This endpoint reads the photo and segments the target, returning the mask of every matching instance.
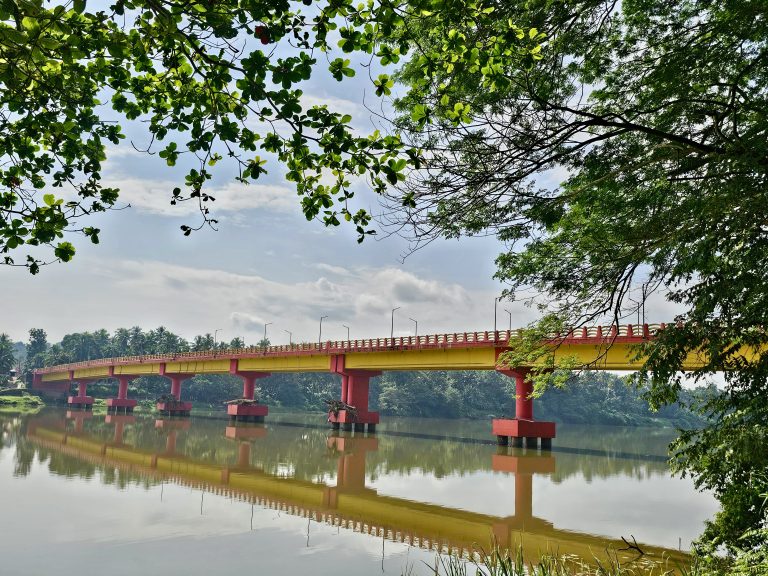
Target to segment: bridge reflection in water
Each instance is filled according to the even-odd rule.
[[[268,438],[271,430],[260,424],[222,425],[222,436],[236,443],[236,461],[229,464],[189,457],[177,451],[177,440],[194,425],[189,419],[156,419],[154,429],[165,438],[164,446],[149,450],[125,443],[126,427],[136,423],[136,416],[108,414],[102,424],[101,434],[86,433],[84,422],[90,419],[95,423],[101,417],[90,412],[71,411],[64,418],[45,415],[29,419],[26,438],[41,448],[88,463],[103,470],[116,469],[144,480],[176,483],[346,529],[442,552],[450,551],[466,555],[479,548],[487,550],[495,543],[504,548],[515,549],[520,545],[529,559],[549,550],[590,560],[605,557],[609,548],[624,561],[635,559],[634,553],[618,550],[626,546],[623,542],[556,528],[551,522],[535,516],[533,508],[533,476],[556,473],[556,457],[551,452],[500,447],[492,455],[492,470],[513,476],[515,515],[501,517],[380,494],[366,484],[366,455],[379,449],[379,439],[372,436],[333,433],[325,439],[325,454],[337,460],[335,485],[293,477],[289,474],[269,473],[252,464],[254,453],[258,453],[260,440]],[[685,564],[687,555],[676,550],[643,545],[644,559],[662,562],[671,567]],[[110,436],[104,433],[104,424],[114,427]]]

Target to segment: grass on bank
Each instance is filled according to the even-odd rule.
[[[608,550],[605,559],[595,558],[590,562],[575,556],[545,553],[534,559],[526,559],[521,546],[513,553],[495,547],[491,552],[479,551],[470,559],[454,554],[438,554],[429,569],[434,576],[674,576],[768,576],[768,556],[760,553],[756,555],[746,554],[733,559],[723,558],[702,558],[692,555],[688,564],[682,565],[666,560],[660,562],[640,556],[632,561],[623,562],[614,551]],[[410,565],[400,576],[413,576],[414,566]]]
[[[31,395],[25,392],[21,394],[0,394],[0,412],[29,413],[36,413],[46,405],[40,397]]]

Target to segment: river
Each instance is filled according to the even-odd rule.
[[[159,418],[152,415],[119,416],[48,409],[34,415],[0,414],[0,572],[3,576],[78,575],[96,573],[132,576],[162,574],[196,575],[257,573],[323,575],[428,574],[438,552],[451,550],[468,558],[471,551],[496,545],[522,550],[529,559],[549,551],[589,558],[615,553],[625,562],[637,558],[636,552],[617,550],[634,537],[645,554],[638,561],[682,562],[692,541],[718,508],[712,495],[696,491],[690,480],[671,477],[664,457],[674,430],[644,428],[559,426],[552,452],[496,447],[488,422],[383,418],[376,435],[332,433],[322,415],[273,414],[265,425],[231,424],[221,417]]]

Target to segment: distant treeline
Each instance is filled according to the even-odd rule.
[[[417,371],[413,372],[387,372],[371,381],[371,408],[388,415],[450,418],[508,416],[514,415],[514,379],[492,371]],[[535,418],[562,422],[621,425],[661,424],[688,428],[699,426],[703,420],[688,407],[705,395],[718,393],[714,385],[683,392],[681,403],[666,407],[658,412],[651,412],[643,398],[643,391],[626,385],[621,377],[605,372],[588,372],[574,375],[565,388],[549,390],[535,402]],[[26,372],[38,367],[98,358],[214,349],[214,338],[209,333],[187,341],[162,327],[146,332],[136,327],[128,329],[119,329],[110,335],[106,330],[69,334],[59,343],[49,344],[44,330],[32,328],[29,341],[24,347]],[[323,410],[325,399],[340,397],[340,378],[334,374],[296,373],[292,374],[276,374],[258,381],[260,399],[269,405],[299,410]],[[216,406],[227,400],[240,397],[242,389],[241,380],[232,375],[196,375],[184,384],[182,394],[185,399],[200,405]],[[141,377],[132,382],[129,394],[138,399],[154,399],[168,392],[169,382],[163,377]],[[90,384],[89,393],[105,397],[115,394],[116,383],[106,382]],[[216,343],[217,349],[246,347],[241,339]],[[258,342],[259,347],[269,342]]]

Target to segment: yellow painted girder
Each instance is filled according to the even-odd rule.
[[[556,361],[571,357],[576,359],[581,365],[588,365],[595,370],[638,370],[642,365],[644,359],[633,360],[636,354],[636,345],[618,343],[611,346],[588,344],[564,344],[557,348],[555,355]],[[705,359],[695,354],[689,354],[683,364],[684,370],[694,370],[702,367],[705,363]]]
[[[137,363],[135,364],[126,364],[116,365],[114,368],[114,375],[155,375],[160,374],[160,363]]]
[[[73,379],[84,378],[109,378],[109,366],[97,366],[88,368],[76,369],[73,372]]]
[[[291,356],[270,356],[247,358],[242,358],[238,360],[238,370],[243,371],[284,372],[328,372],[330,368],[331,357],[328,355],[295,355]]]
[[[489,370],[495,368],[495,347],[478,347],[476,348],[458,348],[392,351],[376,352],[348,352],[345,356],[345,367],[349,369],[394,370]]]
[[[177,362],[172,362],[166,363],[165,370],[166,374],[179,374],[177,373],[188,374],[228,373],[230,366],[230,359],[225,358],[223,359],[199,361]]]
[[[46,373],[42,374],[42,382],[58,382],[62,381],[69,380],[69,371],[61,372]]]

